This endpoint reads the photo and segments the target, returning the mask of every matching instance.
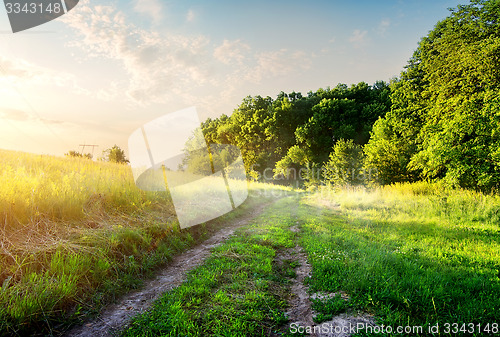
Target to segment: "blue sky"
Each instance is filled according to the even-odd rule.
[[[12,34],[5,9],[0,9],[0,148],[61,155],[83,143],[98,144],[96,154],[116,143],[126,150],[128,136],[136,129],[154,118],[191,106],[196,106],[201,119],[228,114],[248,95],[276,96],[281,90],[306,92],[342,83],[351,84],[363,81],[371,84],[377,80],[389,80],[401,71],[422,37],[439,21],[449,14],[448,8],[458,6],[458,1],[259,1],[165,1],[155,0],[99,1],[83,0],[69,13],[51,22],[24,32]]]

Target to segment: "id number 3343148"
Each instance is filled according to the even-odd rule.
[[[5,6],[8,14],[15,13],[13,14],[26,13],[37,14],[50,13],[48,14],[57,13],[61,13],[63,10],[62,6],[60,2],[50,3],[52,2],[46,3],[34,3],[36,2],[28,3],[21,3],[15,2],[11,3],[7,2],[6,1]]]

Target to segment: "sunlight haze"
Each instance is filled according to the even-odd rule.
[[[0,15],[0,148],[39,153],[61,155],[70,150],[81,150],[80,144],[97,144],[95,156],[116,143],[125,150],[129,134],[145,123],[167,113],[193,106],[197,108],[201,119],[232,113],[244,97],[258,95],[276,97],[280,90],[306,92],[344,83],[348,85],[362,81],[372,84],[378,80],[388,81],[399,74],[415,49],[420,38],[433,28],[435,22],[447,16],[449,8],[458,5],[456,1],[322,1],[308,2],[288,1],[218,2],[138,0],[134,1],[82,1],[68,14],[30,30],[13,34],[3,5]]]

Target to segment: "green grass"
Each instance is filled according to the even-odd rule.
[[[150,312],[137,317],[123,335],[130,336],[266,336],[273,332],[287,332],[283,324],[287,321],[284,312],[287,307],[286,298],[288,294],[289,279],[295,276],[293,269],[297,266],[293,261],[280,261],[276,258],[278,251],[295,246],[295,234],[288,229],[295,223],[295,218],[288,212],[282,211],[292,209],[298,200],[287,198],[280,200],[251,224],[237,231],[236,235],[216,248],[203,265],[191,271],[186,282],[177,288],[165,294],[154,306]]]
[[[65,221],[80,220],[98,213],[107,213],[119,211],[130,213],[148,210],[169,201],[169,194],[145,193],[135,186],[130,166],[104,162],[94,162],[87,159],[67,157],[63,158],[51,156],[0,150],[0,223],[7,232],[17,230],[30,223],[50,220]],[[171,203],[166,211],[173,213]]]
[[[24,335],[44,331],[48,332],[59,330],[62,324],[66,325],[87,315],[96,313],[102,305],[111,301],[121,294],[140,285],[142,278],[151,276],[154,269],[166,263],[175,255],[207,236],[206,227],[180,231],[171,224],[149,223],[140,228],[118,228],[90,233],[75,240],[52,248],[16,256],[18,260],[12,269],[2,271],[11,274],[5,278],[0,293],[0,334],[15,334]]]
[[[327,301],[313,301],[317,322],[323,321],[351,308],[375,313],[379,324],[395,326],[440,324],[442,336],[444,323],[470,323],[486,325],[500,322],[500,313],[500,196],[448,189],[436,184],[416,183],[381,187],[369,191],[361,189],[326,190],[297,199],[282,199],[268,212],[217,249],[205,264],[191,273],[187,282],[163,297],[150,314],[139,317],[125,335],[267,335],[271,331],[287,334],[284,314],[290,281],[295,275],[296,260],[280,261],[275,255],[299,241],[307,252],[313,271],[309,284],[311,292],[346,292],[351,299],[347,302],[335,297]],[[25,335],[35,333],[56,333],[68,325],[95,313],[103,306],[127,291],[138,286],[175,255],[207,237],[230,220],[273,198],[291,194],[291,189],[262,184],[249,184],[250,198],[235,211],[202,225],[179,230],[168,193],[146,193],[136,188],[128,166],[92,162],[88,160],[39,156],[0,151],[0,188],[0,335]],[[302,231],[297,237],[287,227],[300,223]]]
[[[312,299],[312,308],[317,314],[314,318],[315,323],[321,323],[325,321],[331,320],[335,315],[345,312],[349,305],[347,301],[342,298],[340,294],[336,294],[334,297],[326,299]]]
[[[0,220],[0,335],[29,335],[34,333],[49,334],[63,330],[66,326],[98,312],[102,306],[141,284],[143,279],[152,276],[155,269],[167,263],[175,255],[208,237],[229,220],[248,211],[268,199],[262,194],[271,187],[252,185],[249,199],[235,211],[207,223],[180,231],[168,193],[148,193],[140,190],[135,186],[129,166],[98,162],[77,158],[60,158],[5,151],[0,151]]]
[[[147,276],[155,266],[165,263],[175,253],[187,247],[200,238],[206,230],[202,229],[180,232],[174,221],[173,207],[168,193],[146,193],[136,188],[129,166],[93,161],[80,158],[61,158],[0,150],[0,335],[30,334],[34,332],[51,332],[60,323],[94,312],[104,303],[138,284],[138,276]]]
[[[427,329],[439,323],[440,329],[435,335],[489,335],[496,331],[493,324],[500,321],[499,237],[496,210],[500,205],[498,197],[460,190],[443,190],[439,185],[423,184],[397,185],[367,191],[360,189],[334,191],[330,190],[302,197],[300,203],[289,198],[283,200],[252,224],[240,230],[236,236],[216,249],[206,263],[190,273],[188,280],[178,288],[165,294],[150,312],[137,317],[123,336],[265,336],[273,333],[290,335],[283,313],[288,305],[289,280],[294,277],[297,263],[293,258],[280,265],[275,258],[278,253],[298,242],[304,247],[312,267],[312,276],[307,281],[310,293],[347,293],[350,300],[346,301],[338,295],[327,299],[312,301],[316,323],[322,323],[343,312],[363,311],[375,315],[377,324],[394,327],[422,327],[423,332],[412,335],[434,335]],[[299,234],[288,229],[298,221],[302,230]],[[475,334],[460,332],[469,328],[474,323]],[[478,332],[478,324],[489,329]],[[360,336],[371,335],[365,331],[358,331]],[[456,328],[445,323],[458,323]]]
[[[204,224],[181,230],[175,223],[155,221],[130,223],[80,232],[69,241],[52,248],[33,252],[17,257],[19,265],[2,272],[14,275],[6,277],[0,290],[0,335],[6,334],[23,335],[39,332],[49,333],[59,331],[69,324],[72,324],[98,312],[102,306],[113,301],[119,296],[141,285],[144,278],[151,277],[156,269],[165,264],[175,255],[210,236],[213,232],[222,227],[230,220],[254,208],[266,199],[250,198],[234,212]]]
[[[355,190],[318,194],[305,198],[299,210],[303,231],[302,242],[314,271],[309,283],[312,291],[336,292],[342,290],[350,295],[349,306],[376,314],[379,324],[395,326],[420,325],[426,329],[429,325],[451,323],[479,323],[483,326],[500,322],[500,240],[497,212],[500,206],[499,198],[466,191],[452,190],[443,190],[432,185],[400,185],[382,188],[373,191]],[[332,315],[332,307],[316,307],[322,315]],[[337,202],[341,205],[341,212],[334,207]]]

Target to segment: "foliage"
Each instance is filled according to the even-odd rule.
[[[390,129],[385,139],[393,141],[391,152],[399,154],[384,164],[383,153],[384,142],[379,135],[370,140],[369,153],[369,163],[380,168],[383,182],[413,180],[415,172],[428,179],[443,179],[451,185],[488,191],[495,190],[500,186],[500,169],[498,162],[500,120],[498,114],[500,91],[500,21],[500,2],[493,0],[474,0],[469,4],[453,9],[451,15],[442,21],[422,40],[399,80],[393,83],[391,97],[393,104],[391,111],[386,117]],[[395,155],[387,152],[388,157]]]
[[[272,99],[269,97],[264,98],[259,96],[253,97],[250,96],[245,98],[239,107],[235,109],[231,117],[223,116],[216,120],[209,119],[204,122],[202,126],[204,133],[208,143],[229,144],[235,145],[240,148],[244,160],[246,172],[250,175],[256,176],[257,171],[262,172],[266,166],[272,156],[272,144],[266,133],[266,129],[271,117],[271,111]]]
[[[103,151],[103,159],[110,162],[124,164],[129,163],[129,160],[126,158],[124,150],[122,150],[119,146],[115,145],[114,146],[110,148]]]
[[[304,165],[308,165],[311,161],[311,156],[310,151],[305,150],[297,145],[294,145],[288,149],[287,154],[281,160],[276,163],[274,171],[274,177],[281,175],[287,179],[291,177],[297,180],[297,173]],[[292,177],[292,172],[294,173]]]
[[[323,167],[317,163],[311,162],[307,162],[305,166],[299,172],[300,178],[304,180],[304,187],[308,189],[314,189],[323,183],[324,178],[323,173]]]
[[[236,147],[225,144],[218,144],[210,143],[207,148],[207,142],[200,128],[193,132],[193,134],[184,145],[182,163],[178,168],[182,170],[196,175],[207,176],[224,169],[224,172],[228,172],[230,163],[231,165],[240,155],[240,153]]]
[[[88,153],[87,154],[83,154],[77,151],[71,150],[67,153],[65,153],[65,156],[70,157],[83,158],[92,159],[92,154]]]
[[[288,172],[300,170],[305,164],[320,166],[328,159],[329,152],[336,141],[341,138],[352,139],[359,144],[367,143],[372,124],[390,108],[389,87],[385,82],[377,82],[372,86],[362,82],[349,88],[341,83],[332,89],[319,89],[315,92],[309,92],[307,96],[294,92],[288,94],[281,92],[274,101],[269,97],[246,97],[230,117],[224,115],[217,119],[208,119],[202,124],[203,131],[208,143],[225,143],[237,145],[241,150],[248,174],[261,177],[266,169],[274,169],[274,176],[288,176]]]
[[[414,152],[415,145],[411,142],[405,141],[396,130],[393,119],[389,118],[380,118],[374,125],[372,129],[370,141],[364,146],[363,150],[365,155],[364,170],[371,175],[376,182],[383,184],[394,182],[411,181],[416,180],[416,174],[408,170],[408,165]]]
[[[364,171],[362,170],[364,157],[362,147],[355,143],[351,140],[339,139],[333,147],[333,151],[330,153],[329,160],[325,166],[324,178],[326,182],[335,185],[355,185],[364,183],[365,181]]]

